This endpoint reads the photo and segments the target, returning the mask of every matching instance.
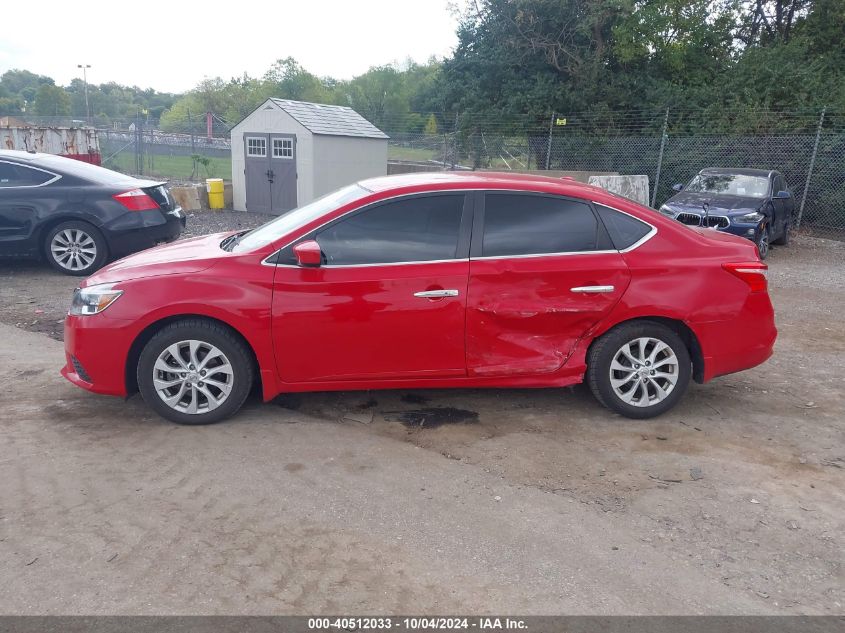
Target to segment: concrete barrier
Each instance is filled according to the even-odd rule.
[[[650,202],[649,191],[649,181],[648,176],[642,175],[595,175],[589,177],[588,183],[600,187],[618,195],[622,196],[649,207]]]

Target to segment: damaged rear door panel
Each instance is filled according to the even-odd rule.
[[[624,294],[631,275],[622,256],[611,245],[603,226],[585,202],[547,195],[506,192],[488,192],[474,226],[467,308],[467,367],[469,376],[500,376],[551,373],[563,367],[579,339],[609,312]]]

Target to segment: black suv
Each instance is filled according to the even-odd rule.
[[[708,227],[750,239],[756,243],[762,260],[769,254],[770,244],[788,244],[795,213],[794,198],[782,174],[776,171],[756,169],[707,168],[702,170],[685,186],[677,184],[672,188],[678,193],[660,207],[660,212],[687,225]]]

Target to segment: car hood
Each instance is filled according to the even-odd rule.
[[[678,211],[691,211],[699,214],[703,212],[703,207],[705,203],[709,204],[709,214],[721,214],[757,211],[765,202],[760,198],[688,192],[681,192],[668,200],[665,204]]]
[[[86,280],[82,286],[88,286],[105,283],[113,283],[147,277],[200,272],[213,266],[225,253],[220,247],[220,242],[233,232],[226,232],[183,240],[142,251],[119,260],[103,268]]]

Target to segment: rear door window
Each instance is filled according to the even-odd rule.
[[[30,168],[22,165],[6,162],[0,162],[0,188],[21,187],[29,187],[41,185],[51,180],[55,177],[52,173]]]
[[[599,225],[588,203],[553,196],[503,193],[486,193],[485,198],[484,223],[481,257],[494,257],[579,252],[597,250],[599,242]]]
[[[650,233],[652,227],[644,222],[626,214],[600,204],[595,204],[596,210],[601,218],[613,244],[617,250],[623,250],[632,246]]]
[[[327,265],[347,265],[380,264],[456,259],[465,196],[460,194],[418,196],[387,202],[361,211],[341,220],[318,232],[315,237],[323,252]]]

